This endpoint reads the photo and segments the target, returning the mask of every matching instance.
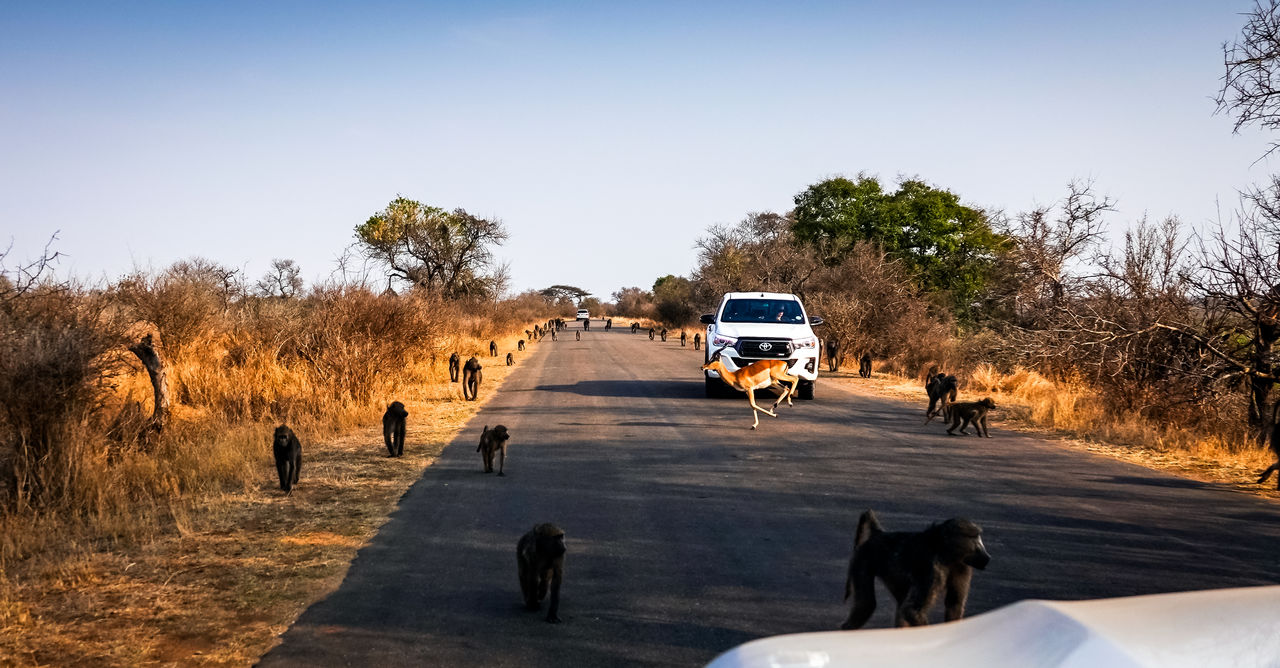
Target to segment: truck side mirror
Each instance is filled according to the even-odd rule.
[[[814,326],[821,325],[825,322],[822,317],[818,316],[810,316],[809,320],[810,324]]]
[[[702,314],[699,321],[703,324],[714,324],[715,320],[715,314]]]

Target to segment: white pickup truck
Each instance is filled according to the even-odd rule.
[[[811,327],[824,323],[820,317],[809,317],[799,298],[792,294],[759,292],[733,292],[724,295],[715,313],[702,315],[701,322],[707,324],[705,361],[719,351],[726,365],[732,370],[762,359],[790,359],[789,372],[802,378],[796,390],[797,399],[814,399],[815,384],[818,376],[819,342]],[[730,389],[714,371],[704,371],[707,397],[721,396]]]

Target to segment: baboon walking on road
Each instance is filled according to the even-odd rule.
[[[863,378],[870,378],[872,374],[872,359],[869,353],[864,353],[860,360],[859,367],[859,375]]]
[[[666,342],[668,334],[668,330],[665,328],[663,328],[660,333],[660,337],[662,342]]]
[[[699,350],[701,342],[701,333],[695,333],[693,340],[693,346],[695,350]]]
[[[478,395],[478,389],[482,380],[482,367],[475,356],[471,356],[463,367],[462,376],[462,386],[464,399],[471,401],[475,401]]]
[[[384,441],[390,457],[399,457],[403,455],[406,432],[406,425],[408,413],[402,402],[396,401],[389,405],[382,419]]]
[[[564,531],[554,524],[544,523],[536,526],[519,539],[517,546],[518,575],[526,609],[531,611],[537,610],[549,591],[551,596],[546,621],[552,623],[559,623],[558,611],[560,590],[562,582],[565,556]]]
[[[508,352],[506,356],[506,366],[510,366],[514,365],[514,358],[513,353]]]
[[[648,331],[649,340],[651,340],[651,341],[655,339],[655,332],[654,328],[650,327]]]
[[[575,331],[575,340],[577,341],[581,341],[581,336],[582,332],[579,330],[580,331]]]
[[[557,329],[553,327],[550,331],[551,339],[552,337],[553,342],[557,340]]]
[[[449,359],[449,371],[451,382],[455,383],[459,381],[460,365],[460,357],[457,352],[453,352]]]
[[[942,415],[944,420],[949,419],[950,404],[956,400],[958,391],[958,378],[940,372],[936,374],[932,374],[926,385],[926,391],[930,401],[926,413],[926,425],[937,415]]]
[[[498,348],[495,341],[491,341],[489,345],[490,357],[498,357]]]
[[[680,334],[680,343],[681,347],[685,347],[687,339],[687,334],[682,330]]]
[[[951,425],[947,432],[950,436],[958,426],[960,435],[967,435],[966,429],[970,424],[974,425],[977,435],[990,438],[987,422],[987,413],[996,406],[994,402],[990,397],[974,402],[963,402],[953,403],[949,405]],[[963,426],[960,425],[963,419]]]
[[[853,598],[853,607],[841,628],[847,630],[862,628],[876,608],[874,580],[878,577],[898,602],[894,624],[899,627],[926,625],[928,612],[945,590],[945,621],[954,621],[963,617],[973,569],[985,569],[991,558],[983,543],[980,526],[966,519],[954,518],[920,532],[885,532],[873,511],[868,510],[860,517],[855,538],[855,547],[849,565],[845,588],[845,600]]]
[[[827,360],[829,371],[833,373],[839,370],[841,360],[838,340],[831,339],[826,342],[826,348]]]
[[[498,457],[498,476],[504,476],[505,459],[509,437],[508,429],[503,425],[496,425],[491,431],[486,424],[481,435],[477,451],[482,453],[485,473],[492,473],[495,455]]]
[[[298,484],[300,474],[301,458],[301,444],[295,433],[287,425],[280,425],[275,430],[273,436],[273,452],[281,490],[287,493],[291,493],[293,487]]]
[[[634,334],[638,331],[639,327],[638,323],[633,322],[630,326],[630,331],[633,335]]]

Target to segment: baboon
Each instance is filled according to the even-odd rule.
[[[492,473],[495,454],[498,454],[498,476],[505,476],[503,471],[509,436],[508,429],[502,425],[497,425],[491,430],[485,425],[476,451],[482,453],[485,473]]]
[[[553,342],[557,340],[556,328],[552,328],[550,332],[551,337],[553,341]]]
[[[681,347],[686,347],[687,334],[682,330],[680,334],[680,343]]]
[[[491,341],[489,345],[490,357],[498,357],[498,348],[495,341]]]
[[[457,352],[453,352],[449,359],[449,372],[452,384],[458,382],[460,370],[460,357]]]
[[[533,336],[533,334],[532,330],[526,329],[525,332],[527,339],[532,340]]]
[[[699,350],[701,342],[701,333],[695,333],[693,340],[693,346],[695,350]]]
[[[575,340],[577,341],[581,341],[581,334],[582,334],[581,330],[577,330],[579,331],[575,331]]]
[[[280,489],[287,493],[291,493],[293,487],[298,484],[301,464],[301,444],[295,433],[287,426],[282,424],[275,429],[272,448],[278,474]]]
[[[638,331],[639,327],[638,323],[633,322],[630,326],[630,330],[632,334],[634,334]]]
[[[990,438],[989,430],[987,426],[987,413],[996,407],[994,402],[990,397],[974,402],[960,402],[950,404],[950,413],[951,425],[947,432],[950,436],[959,425],[959,434],[967,435],[966,429],[970,424],[974,425],[977,435]]]
[[[663,328],[660,333],[660,338],[662,342],[666,342],[668,334],[667,328]]]
[[[536,526],[520,538],[517,545],[518,574],[526,609],[531,611],[539,609],[541,599],[546,598],[549,588],[551,596],[548,610],[545,620],[550,623],[558,623],[562,620],[558,617],[559,595],[562,581],[566,548],[564,542],[564,531],[553,524],[543,523]]]
[[[933,375],[926,385],[926,391],[930,400],[926,413],[926,425],[937,415],[942,415],[945,420],[949,419],[949,412],[950,404],[956,400],[958,391],[958,379],[953,376],[940,372]]]
[[[1278,413],[1280,413],[1280,400],[1273,407],[1272,423],[1270,435],[1270,447],[1277,458],[1277,462],[1268,467],[1261,475],[1258,479],[1256,483],[1261,484],[1267,481],[1273,472],[1280,472],[1280,424],[1277,423]],[[1280,473],[1277,476],[1277,489],[1280,490]]]
[[[838,372],[841,360],[839,350],[839,342],[833,339],[826,342],[827,359],[829,370],[831,373]]]
[[[382,419],[384,441],[390,457],[398,457],[403,456],[406,428],[406,419],[409,415],[402,402],[396,401],[389,405]]]
[[[506,366],[514,366],[514,358],[513,353],[509,352],[506,356]]]
[[[649,340],[651,340],[651,341],[655,339],[655,332],[654,328],[650,327],[648,331]]]
[[[517,350],[522,352],[526,349],[526,345],[524,340],[518,340],[517,346]]]
[[[920,532],[885,532],[872,510],[862,513],[856,533],[854,551],[850,560],[845,588],[845,601],[853,597],[853,607],[841,628],[847,630],[862,628],[876,607],[874,580],[878,577],[898,602],[894,624],[899,627],[927,625],[929,610],[945,590],[945,621],[954,621],[963,617],[973,569],[985,569],[991,558],[983,543],[980,526],[966,519],[953,518]]]
[[[611,331],[612,325],[612,319],[610,318],[611,319],[606,319],[605,326],[605,331]]]
[[[872,374],[872,359],[869,353],[864,353],[860,360],[859,367],[859,375],[863,378],[870,378]]]
[[[926,375],[925,385],[926,389],[933,380],[936,377],[941,373],[937,365],[931,365]]]
[[[589,331],[590,327],[590,319],[588,318],[583,320],[583,331]]]
[[[464,399],[474,402],[477,398],[479,386],[482,380],[482,367],[476,357],[472,356],[466,363],[463,368],[462,375],[462,386]]]

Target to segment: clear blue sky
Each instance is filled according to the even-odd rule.
[[[1232,136],[1229,118],[1212,115],[1221,68],[1221,43],[1238,35],[1249,0],[1136,2],[594,3],[292,3],[8,2],[0,6],[0,235],[15,238],[15,254],[34,254],[53,231],[61,229],[62,271],[97,279],[198,254],[261,275],[272,257],[295,258],[309,280],[327,275],[354,227],[397,195],[504,219],[512,238],[498,254],[511,262],[515,289],[577,284],[601,296],[667,273],[688,274],[695,240],[709,224],[735,222],[750,210],[789,210],[795,193],[826,176],[867,171],[891,181],[899,174],[916,175],[957,193],[969,204],[1015,211],[1059,198],[1069,178],[1090,178],[1119,202],[1118,227],[1143,215],[1178,214],[1190,228],[1202,228],[1233,208],[1237,190],[1267,177],[1262,135]]]

